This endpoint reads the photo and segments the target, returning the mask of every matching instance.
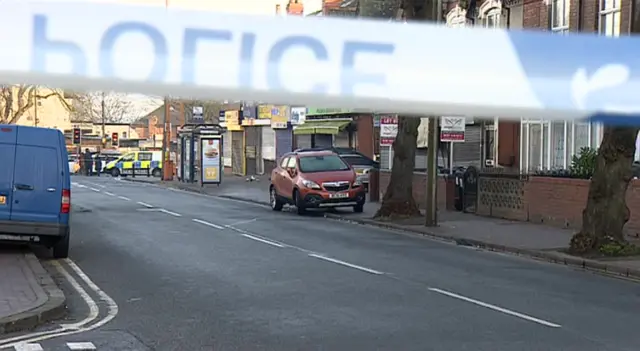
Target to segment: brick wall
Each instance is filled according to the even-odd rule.
[[[523,181],[521,201],[522,205],[519,209],[513,208],[494,208],[490,211],[487,207],[479,203],[478,208],[478,215],[489,216],[513,220],[525,221],[557,227],[578,229],[581,225],[582,211],[586,203],[589,187],[589,181],[585,180],[545,177],[531,177],[527,180]],[[631,213],[631,217],[625,228],[628,235],[640,236],[640,180],[635,180],[630,183],[627,193],[627,204]],[[413,188],[414,198],[418,203],[420,208],[424,208],[426,201],[425,195],[426,187],[426,174],[416,172],[413,176]],[[446,208],[446,186],[443,177],[438,177],[438,206],[441,210]],[[383,170],[380,174],[380,182],[381,200],[389,182],[390,172]]]
[[[525,205],[527,209],[529,222],[543,223],[555,226],[573,228],[581,227],[582,211],[586,204],[589,187],[589,181],[585,180],[537,177],[532,177],[525,186]],[[625,228],[627,233],[634,236],[640,234],[640,181],[632,181],[627,192],[627,205],[631,212],[631,217]]]
[[[427,201],[425,194],[426,192],[426,173],[418,172],[413,173],[413,195],[415,200],[421,209],[425,208]],[[437,194],[437,198],[438,208],[444,210],[446,206],[446,185],[443,177],[438,177]],[[382,199],[389,183],[391,171],[381,170],[380,175],[380,199]]]

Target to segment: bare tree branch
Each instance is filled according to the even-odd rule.
[[[61,91],[44,87],[39,87],[32,85],[4,85],[0,87],[0,123],[7,124],[13,124],[18,122],[25,113],[35,106],[36,100],[45,100],[51,98],[55,98],[69,111],[71,111],[71,107],[64,97]],[[47,94],[39,95],[39,89],[47,91]]]
[[[97,123],[122,123],[126,122],[132,117],[136,117],[141,113],[131,100],[127,98],[126,94],[103,92],[97,91],[88,93],[76,94],[74,98],[74,107],[72,120],[79,121]],[[103,111],[103,100],[104,102],[104,114]]]

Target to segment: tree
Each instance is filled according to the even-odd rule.
[[[626,203],[626,194],[629,183],[632,178],[632,165],[636,149],[636,142],[640,128],[636,126],[604,126],[603,138],[599,148],[594,172],[590,184],[586,206],[582,214],[582,226],[580,231],[572,237],[570,244],[570,251],[575,254],[585,255],[599,253],[604,246],[611,245],[623,248],[628,246],[623,229],[631,214]],[[640,0],[633,0],[632,9],[633,9],[630,34],[640,34]]]
[[[374,217],[406,217],[420,215],[419,208],[413,196],[413,173],[415,165],[415,156],[417,144],[418,130],[420,123],[420,118],[409,116],[398,116],[398,133],[392,146],[394,155],[390,181],[383,197],[381,205]],[[395,18],[410,21],[416,20],[421,21],[436,19],[436,0],[360,0],[358,7],[358,16],[389,19]]]
[[[70,110],[71,108],[61,91],[44,88],[40,88],[34,85],[0,85],[0,123],[5,124],[12,124],[16,123],[31,109],[35,106],[37,100],[45,100],[51,98],[57,99],[66,108]]]
[[[80,93],[74,95],[72,120],[77,121],[97,123],[122,123],[131,121],[139,117],[144,112],[140,106],[134,102],[127,94],[96,91],[98,92]],[[103,109],[103,100],[104,102],[104,112]]]
[[[611,244],[622,246],[627,245],[623,230],[624,226],[629,219],[630,213],[626,203],[626,193],[629,183],[632,178],[632,165],[636,149],[636,140],[640,128],[624,126],[605,126],[602,141],[597,155],[595,171],[591,179],[586,206],[582,214],[582,226],[580,232],[574,235],[570,243],[571,252],[577,254],[587,254],[598,253],[603,246]]]
[[[181,102],[184,103],[184,107],[186,116],[191,116],[186,118],[186,122],[188,123],[192,120],[193,116],[193,108],[198,106],[203,107],[203,123],[214,123],[218,121],[219,116],[219,112],[222,108],[222,103],[214,101],[192,100],[185,100]]]

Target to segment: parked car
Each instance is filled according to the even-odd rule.
[[[362,213],[366,197],[366,193],[362,182],[358,179],[354,170],[340,156],[330,151],[310,151],[306,152],[294,152],[284,155],[279,161],[277,167],[271,172],[270,203],[273,210],[280,211],[286,203],[296,206],[298,214],[304,214],[308,208],[353,207],[354,212]]]
[[[67,258],[69,251],[70,227],[69,223],[71,202],[69,160],[65,144],[65,137],[60,131],[55,129],[10,125],[0,125],[0,164],[4,165],[0,169],[0,241],[25,242],[41,244],[53,249],[53,257],[58,258]]]
[[[72,154],[68,156],[68,165],[70,174],[74,174],[78,172],[80,167],[79,163],[79,159],[78,155],[74,154]]]
[[[351,148],[335,147],[329,147],[327,148],[316,148],[298,149],[297,152],[312,151],[331,151],[337,154],[352,167],[365,187],[368,188],[369,180],[369,174],[372,169],[379,169],[381,164],[356,150]]]

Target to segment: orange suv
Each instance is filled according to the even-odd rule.
[[[280,211],[284,204],[291,204],[296,206],[298,214],[304,214],[306,209],[311,208],[353,207],[355,213],[362,213],[366,197],[365,188],[357,178],[355,171],[341,158],[336,154],[330,151],[289,152],[281,158],[271,175],[270,196],[270,203],[273,211]]]

